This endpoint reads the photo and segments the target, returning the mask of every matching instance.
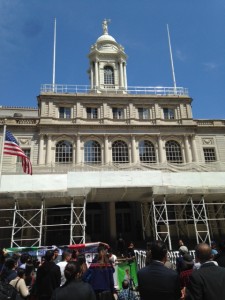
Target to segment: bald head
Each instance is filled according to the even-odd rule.
[[[195,249],[195,254],[197,259],[201,264],[212,259],[211,247],[207,244],[205,243],[201,243],[197,245]]]

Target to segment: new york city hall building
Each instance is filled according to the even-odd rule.
[[[7,125],[7,129],[14,134],[21,147],[33,164],[33,176],[23,174],[20,160],[15,156],[4,156],[3,160],[0,191],[0,247],[20,246],[64,245],[94,241],[108,242],[114,245],[120,233],[127,242],[132,240],[138,246],[144,246],[146,241],[155,238],[164,240],[170,249],[176,249],[179,237],[193,244],[203,241],[209,242],[225,234],[225,120],[202,120],[194,119],[192,113],[192,99],[185,87],[129,87],[126,70],[127,56],[124,49],[108,32],[107,22],[103,27],[103,33],[89,49],[89,86],[50,84],[42,85],[37,101],[37,108],[0,107],[0,122]]]

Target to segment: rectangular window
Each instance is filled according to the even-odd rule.
[[[171,108],[163,108],[164,118],[165,119],[172,119],[170,120],[175,119],[175,110]]]
[[[86,107],[87,117],[89,119],[97,119],[98,117],[98,110],[99,109],[95,108],[88,107],[87,109]]]
[[[203,148],[204,156],[206,164],[207,163],[214,162],[216,161],[216,157],[215,150],[214,148]]]
[[[139,119],[149,119],[149,109],[145,108],[138,108],[138,111]]]
[[[71,117],[71,108],[67,107],[59,107],[59,118],[64,119],[70,119]]]
[[[124,112],[123,108],[113,108],[113,119],[124,119]]]

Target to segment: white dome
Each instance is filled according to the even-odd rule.
[[[96,42],[98,43],[99,42],[103,42],[107,41],[116,42],[116,41],[112,36],[107,34],[104,34],[98,38]]]

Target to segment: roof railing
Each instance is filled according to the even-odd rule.
[[[176,96],[188,96],[188,89],[181,87],[168,87],[158,86],[154,87],[128,86],[127,89],[121,88],[114,86],[109,87],[105,86],[103,88],[95,87],[91,88],[90,86],[86,85],[77,85],[55,84],[42,84],[40,93],[43,94],[47,93],[52,94],[120,94],[143,95],[150,95],[169,96],[167,95]]]

